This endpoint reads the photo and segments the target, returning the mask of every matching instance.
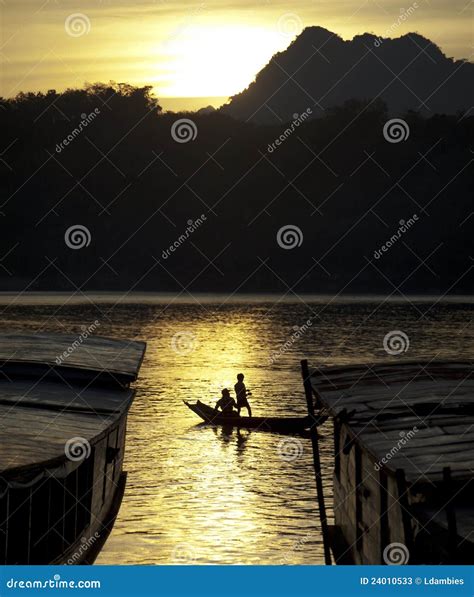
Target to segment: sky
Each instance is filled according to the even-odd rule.
[[[11,97],[22,91],[63,90],[68,87],[81,87],[86,83],[115,81],[152,86],[164,109],[194,109],[211,104],[218,106],[230,96],[246,88],[275,52],[284,50],[305,26],[318,25],[337,33],[346,40],[365,32],[394,38],[415,31],[434,41],[449,57],[466,58],[472,54],[474,37],[474,10],[472,0],[417,0],[400,6],[399,0],[240,0],[211,0],[205,2],[186,0],[0,0],[1,30],[0,57],[0,96]]]

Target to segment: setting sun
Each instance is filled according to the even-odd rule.
[[[191,26],[185,29],[182,34],[164,44],[164,50],[167,60],[166,67],[167,75],[157,75],[149,72],[146,78],[153,83],[159,97],[191,97],[230,96],[246,88],[258,72],[270,59],[273,54],[287,46],[290,41],[276,31],[256,26],[240,25],[214,26]],[[163,53],[163,48],[157,46],[156,55]]]

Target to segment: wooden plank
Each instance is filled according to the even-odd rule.
[[[366,454],[362,454],[362,482],[358,490],[361,496],[362,508],[363,546],[363,558],[365,563],[370,564],[380,563],[381,545],[381,530],[380,526],[381,522],[380,501],[381,487],[375,475],[379,475],[374,470],[373,464]]]
[[[398,446],[401,449],[411,449],[414,447],[421,449],[434,445],[450,447],[451,445],[455,446],[460,443],[472,442],[474,445],[474,438],[461,434],[446,434],[440,427],[421,429],[417,431],[408,431],[409,435],[404,431],[402,436],[398,431],[384,432],[382,427],[378,435],[371,433],[365,435],[365,429],[358,434],[368,446],[380,453],[385,452],[394,446]],[[353,427],[356,431],[358,427]]]
[[[312,377],[312,386],[321,396],[349,401],[355,397],[360,397],[365,402],[369,402],[381,394],[385,394],[394,396],[415,394],[427,389],[432,392],[434,396],[446,394],[446,390],[450,385],[450,390],[454,390],[456,394],[467,395],[472,389],[472,375],[466,372],[464,378],[452,380],[428,377],[414,380],[402,379],[393,380],[389,379],[371,380],[369,384],[361,381],[346,387],[340,384],[333,386],[327,386],[321,387],[316,380]]]
[[[410,375],[427,376],[446,378],[458,375],[462,376],[466,369],[472,368],[473,364],[473,360],[459,361],[449,361],[438,360],[434,361],[411,361],[372,363],[365,365],[348,365],[325,367],[311,370],[311,377],[319,380],[319,384],[334,385],[338,382],[355,382],[362,379],[368,380],[377,379],[390,375],[395,376],[401,374],[406,378]]]
[[[356,538],[355,513],[355,493],[336,480],[334,482],[334,514],[335,524],[340,527],[343,534],[347,542],[351,549],[352,554],[354,551],[354,546]]]
[[[51,368],[65,373],[69,370],[78,370],[92,379],[98,375],[103,374],[130,382],[136,380],[143,358],[146,346],[143,342],[126,341],[100,337],[96,336],[47,334],[39,333],[37,334],[6,334],[0,335],[0,368],[5,371],[33,372],[42,368]]]
[[[0,406],[0,429],[2,440],[0,446],[0,474],[6,477],[10,477],[17,471],[31,467],[35,468],[49,464],[58,464],[62,461],[66,461],[65,446],[69,439],[80,437],[92,444],[104,433],[110,425],[120,418],[121,414],[102,415],[62,412],[51,413],[47,410],[5,406]]]
[[[451,362],[440,361],[428,363],[416,362],[399,362],[343,367],[325,368],[312,372],[311,382],[323,405],[335,417],[343,411],[353,414],[345,425],[356,442],[378,463],[389,454],[383,468],[393,474],[397,468],[405,468],[407,482],[416,482],[425,475],[430,479],[439,479],[443,468],[449,466],[457,480],[464,474],[472,479],[474,467],[474,442],[472,438],[474,398],[473,361]],[[419,430],[410,438],[404,437],[414,426]]]
[[[440,426],[446,434],[454,435],[463,436],[467,434],[472,434],[474,430],[474,420],[467,420],[466,422],[464,416],[462,420],[464,424],[460,424],[459,418],[455,421],[442,421]]]
[[[409,412],[418,406],[426,410],[428,414],[442,414],[442,411],[464,406],[466,410],[471,409],[471,417],[474,404],[474,384],[463,392],[457,391],[452,387],[443,392],[434,390],[426,386],[410,393],[406,392],[387,392],[382,388],[370,398],[365,394],[356,395],[348,397],[345,393],[333,392],[322,392],[320,396],[324,403],[333,410],[339,412],[344,408],[349,411],[354,409],[358,412],[369,409],[378,413],[385,412]]]
[[[458,534],[466,541],[474,542],[474,512],[472,507],[462,506],[455,507]],[[445,511],[441,508],[434,509],[434,508],[423,508],[423,521],[425,522],[429,520],[434,521],[443,529],[448,530],[448,523]]]
[[[406,432],[415,427],[419,429],[429,429],[435,427],[449,434],[455,434],[464,433],[465,429],[472,430],[474,427],[474,417],[462,416],[453,416],[435,415],[430,416],[428,420],[420,420],[420,418],[415,416],[380,419],[366,420],[355,416],[353,419],[352,427],[363,426],[365,434],[382,433],[383,434],[392,431],[398,431],[403,430]]]
[[[395,477],[388,477],[387,502],[388,523],[390,531],[390,542],[402,543],[406,546],[407,541],[404,530],[402,512],[399,500],[399,496],[397,483]]]
[[[112,389],[92,386],[85,388],[70,385],[51,382],[43,382],[36,384],[26,381],[10,381],[6,379],[0,379],[0,406],[12,407],[17,406],[24,408],[78,412],[88,412],[96,414],[104,414],[123,413],[128,409],[133,399],[134,391],[129,389]],[[3,424],[0,416],[0,426]]]

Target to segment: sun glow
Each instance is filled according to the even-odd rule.
[[[247,0],[196,2],[190,0],[144,1],[81,0],[80,17],[85,26],[72,34],[66,25],[74,11],[58,0],[0,0],[3,44],[1,49],[2,73],[0,80],[0,96],[12,97],[21,91],[43,91],[81,87],[86,83],[117,81],[139,86],[151,85],[164,110],[193,110],[211,104],[218,107],[229,97],[245,89],[276,52],[285,50],[303,28],[313,25],[321,26],[347,39],[368,31],[381,36],[398,17],[400,10],[395,0],[387,0],[384,12],[376,3],[338,2],[268,2],[252,3]],[[397,36],[410,31],[418,31],[438,44],[448,55],[460,58],[469,54],[470,24],[463,11],[453,11],[451,2],[440,2],[436,9],[417,10],[397,31]]]
[[[156,55],[162,55],[164,51],[168,57],[166,73],[154,78],[154,83],[158,96],[169,97],[189,97],[230,96],[246,88],[260,69],[268,62],[274,53],[286,47],[290,41],[277,32],[268,29],[243,25],[231,26],[190,26],[182,34],[166,43],[164,47],[156,48]]]

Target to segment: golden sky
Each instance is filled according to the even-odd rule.
[[[471,0],[416,0],[401,7],[399,0],[286,0],[213,0],[202,2],[190,0],[0,0],[1,22],[1,64],[0,95],[10,97],[19,92],[80,87],[86,82],[111,81],[152,85],[163,106],[168,109],[195,108],[211,103],[215,105],[246,87],[275,52],[285,49],[305,26],[320,25],[348,39],[359,33],[370,32],[383,36],[411,5],[416,9],[389,36],[397,37],[414,30],[436,42],[446,54],[458,58],[467,57],[472,53],[474,15]]]

